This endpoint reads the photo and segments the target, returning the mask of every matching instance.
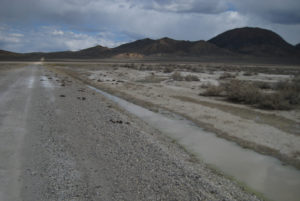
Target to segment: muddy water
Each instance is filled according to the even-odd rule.
[[[218,137],[215,134],[207,132],[193,124],[193,123],[171,113],[163,114],[153,112],[107,93],[90,86],[90,88],[104,95],[108,98],[115,102],[128,111],[145,121],[152,126],[176,140],[182,145],[206,163],[212,165],[225,174],[233,177],[248,186],[252,189],[263,194],[268,199],[276,201],[299,201],[300,195],[300,171],[290,166],[285,166],[281,164],[279,160],[269,156],[262,155],[251,150],[245,149],[234,143]]]

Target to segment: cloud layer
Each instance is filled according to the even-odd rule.
[[[232,28],[247,26],[257,26],[274,30],[280,34],[289,42],[294,44],[300,42],[300,1],[296,0],[209,0],[92,0],[1,0],[0,5],[0,49],[22,52],[39,51],[76,50],[99,44],[105,46],[113,47],[122,43],[146,37],[157,38],[168,36],[176,39],[191,40],[209,39],[215,35]]]

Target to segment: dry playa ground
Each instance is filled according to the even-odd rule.
[[[215,172],[202,163],[195,163],[192,156],[175,143],[137,118],[127,113],[101,95],[93,91],[81,82],[65,74],[67,68],[47,68],[43,65],[36,63],[15,66],[11,64],[1,64],[0,71],[0,200],[10,201],[55,200],[160,200],[261,200],[235,182]],[[103,85],[114,90],[120,89],[127,93],[142,99],[148,95],[153,98],[153,93],[161,93],[157,87],[138,84],[133,81],[127,81],[117,85],[114,80],[119,73],[132,73],[124,68],[114,71],[102,69],[95,71],[76,68],[76,75],[94,83],[94,77],[112,79]],[[164,104],[171,101],[175,103],[184,102],[176,98],[171,98],[171,93],[166,95]],[[156,90],[148,90],[149,86]],[[133,75],[140,73],[132,71]],[[67,71],[71,74],[75,71]]]
[[[158,110],[158,108],[163,108],[183,116],[191,120],[207,130],[215,133],[219,136],[228,139],[237,143],[244,147],[249,148],[261,153],[275,156],[284,162],[300,168],[300,113],[299,108],[287,111],[271,111],[259,109],[250,106],[228,102],[222,98],[198,96],[209,86],[213,85],[217,86],[222,84],[222,76],[228,74],[232,75],[234,79],[271,84],[274,84],[292,79],[295,74],[299,74],[299,67],[261,66],[234,65],[228,66],[217,64],[159,64],[155,63],[137,64],[91,64],[87,65],[81,64],[67,64],[54,67],[59,71],[63,71],[89,84],[104,90],[152,110]],[[196,81],[175,80],[172,76],[176,70],[183,76],[191,75],[199,79]],[[173,68],[169,73],[170,66]],[[51,67],[56,66],[51,63]]]

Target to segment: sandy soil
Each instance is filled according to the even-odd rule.
[[[283,72],[279,66],[252,67],[234,66],[230,68],[218,67],[210,64],[188,65],[182,64],[177,66],[177,70],[181,73],[182,76],[193,75],[198,77],[199,81],[174,81],[171,76],[173,72],[165,73],[163,64],[139,64],[139,68],[131,64],[99,64],[89,66],[81,65],[70,68],[66,65],[61,68],[68,72],[93,85],[153,110],[160,108],[164,108],[181,115],[195,122],[207,130],[212,131],[224,138],[234,141],[243,146],[265,154],[272,155],[289,164],[300,167],[300,113],[299,109],[288,111],[267,111],[253,108],[249,106],[231,103],[219,98],[205,97],[199,95],[207,85],[218,85],[222,83],[221,76],[225,73],[233,75],[236,79],[271,83],[275,83],[291,79],[295,73],[299,73],[299,67],[286,67]]]

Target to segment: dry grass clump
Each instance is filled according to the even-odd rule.
[[[300,75],[297,75],[299,76],[295,76],[291,81],[281,81],[276,84],[275,89],[278,90],[288,90],[286,89],[300,90]]]
[[[119,66],[122,67],[136,70],[143,71],[150,71],[157,70],[157,67],[152,65],[146,65],[142,63],[143,64],[133,63],[127,63]]]
[[[232,79],[236,77],[236,76],[230,73],[226,72],[224,72],[219,78],[220,80],[227,79]]]
[[[166,79],[159,77],[156,75],[154,74],[156,73],[151,73],[151,75],[146,76],[144,79],[136,81],[138,82],[147,83],[158,83]]]
[[[257,81],[253,82],[254,85],[261,89],[265,89],[263,90],[270,89],[274,89],[274,85],[275,84],[266,82],[260,81]]]
[[[137,66],[136,70],[143,71],[151,71],[155,70],[155,66],[142,64],[138,65],[137,63],[138,67]]]
[[[185,77],[185,81],[199,81],[199,80],[198,76],[194,75],[188,75]]]
[[[177,71],[175,72],[171,75],[171,78],[176,81],[185,81],[183,80],[188,81],[200,81],[198,77],[199,76],[194,75],[190,75],[192,74],[185,76],[181,75],[181,73]]]
[[[180,72],[177,71],[173,73],[171,77],[173,80],[178,81],[183,81],[184,79],[184,77],[182,76]]]
[[[174,71],[174,67],[170,66],[168,66],[164,68],[163,72],[166,73],[170,73]]]
[[[224,96],[228,100],[233,102],[245,104],[252,105],[258,108],[264,109],[277,110],[287,110],[292,109],[300,105],[300,77],[296,77],[291,81],[287,81],[283,83],[279,83],[276,89],[271,92],[266,92],[261,89],[262,88],[253,83],[237,80],[232,80],[224,85],[224,87],[220,86],[209,86],[204,93],[200,94],[206,96]]]
[[[229,100],[235,102],[243,103],[248,104],[256,104],[262,98],[261,95],[262,95],[258,87],[251,83],[248,83],[237,80],[231,80],[225,87],[227,98]]]
[[[205,73],[205,69],[202,67],[193,67],[189,70],[192,72],[203,73]]]
[[[292,109],[292,105],[284,98],[284,96],[278,92],[277,93],[269,94],[264,94],[263,98],[260,100],[257,106],[258,108],[272,110],[287,110]]]
[[[259,74],[256,72],[253,72],[247,71],[243,73],[243,76],[251,76]]]
[[[132,63],[127,63],[122,66],[121,67],[132,69],[134,69],[138,70],[138,67],[136,66]]]
[[[224,94],[224,87],[221,86],[209,85],[204,87],[206,87],[206,90],[202,93],[198,95],[207,96],[223,96]]]
[[[300,76],[296,76],[293,80],[279,83],[277,86],[277,89],[276,96],[280,97],[281,101],[287,103],[285,104],[291,108],[294,106],[300,105]]]

